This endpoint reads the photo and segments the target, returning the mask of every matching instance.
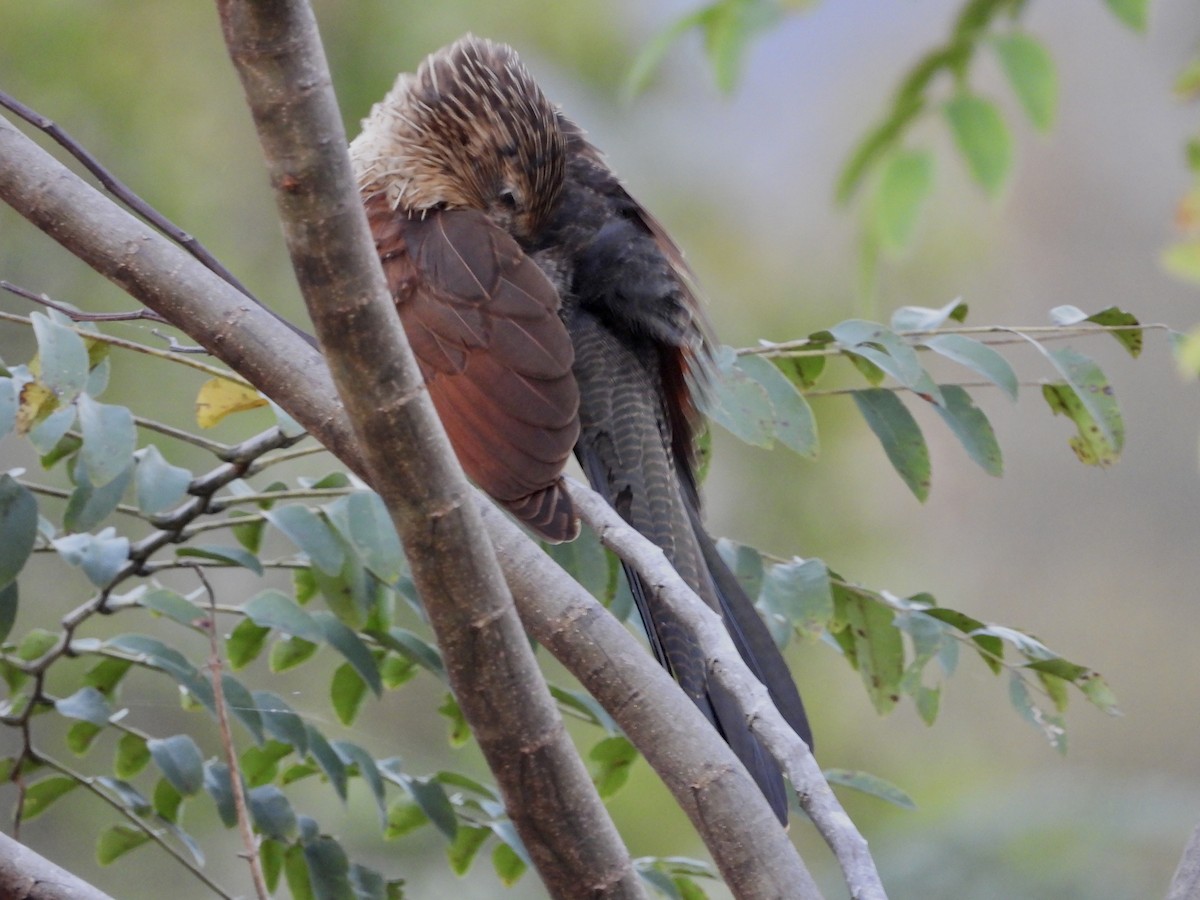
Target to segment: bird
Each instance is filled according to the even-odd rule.
[[[699,402],[711,378],[714,341],[683,254],[659,223],[631,196],[580,127],[548,100],[511,46],[468,35],[426,57],[413,73],[402,73],[384,99],[373,106],[349,152],[390,293],[440,419],[467,475],[512,515],[549,543],[573,540],[580,526],[562,474],[573,452],[588,480],[628,524],[660,547],[679,574],[722,619],[740,654],[792,728],[812,748],[813,737],[796,684],[771,634],[704,527],[697,473],[697,437],[703,425]],[[784,825],[789,807],[780,767],[751,730],[732,694],[709,674],[688,624],[662,603],[628,564],[625,573],[652,651],[741,759]]]

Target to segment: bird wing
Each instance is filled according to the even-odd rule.
[[[560,478],[578,435],[578,388],[571,370],[574,356],[570,339],[558,314],[559,296],[543,273],[509,236],[482,213],[471,210],[432,211],[414,219],[392,209],[381,194],[367,199],[368,216],[391,294],[435,406],[464,470],[479,486],[547,540],[571,540],[578,532],[578,521]]]

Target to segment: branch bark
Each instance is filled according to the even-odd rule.
[[[555,897],[637,898],[645,895],[630,858],[566,730],[529,645],[467,483],[433,409],[387,289],[349,163],[346,140],[313,13],[306,0],[218,0],[224,36],[256,126],[298,282],[373,483],[384,500],[405,547],[413,577],[441,649],[454,694],[501,789],[508,812],[548,890]]]
[[[1166,900],[1200,900],[1200,824],[1192,833],[1173,878]]]
[[[0,897],[16,900],[114,900],[110,896],[53,863],[7,835],[0,833]]]
[[[730,887],[740,897],[819,897],[792,845],[773,819],[769,824],[743,820],[746,798],[757,792],[746,774],[742,788],[725,781],[727,793],[711,789],[712,772],[741,768],[733,754],[638,643],[506,517],[480,497],[483,518],[496,545],[526,626],[603,703],[666,783],[693,822]],[[365,464],[322,358],[317,352],[182,251],[110,202],[0,117],[0,198],[101,274],[162,315],[276,401],[345,464],[367,478]]]
[[[801,805],[839,861],[853,900],[885,900],[886,895],[864,836],[859,833],[833,793],[808,746],[785,721],[762,684],[743,662],[720,618],[694,592],[672,567],[662,550],[626,524],[600,496],[577,482],[568,481],[568,490],[583,520],[597,532],[602,543],[632,565],[661,602],[665,602],[693,625],[695,640],[705,653],[709,674],[727,687],[742,705],[751,729],[783,768],[797,793]]]

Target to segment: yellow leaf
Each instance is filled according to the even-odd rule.
[[[203,384],[197,397],[196,406],[196,415],[199,426],[203,428],[210,428],[232,413],[241,412],[267,405],[267,400],[252,388],[224,378],[213,378]]]
[[[58,399],[53,391],[37,381],[31,381],[24,385],[20,393],[16,424],[18,434],[26,434],[37,424],[43,420],[58,408]]]

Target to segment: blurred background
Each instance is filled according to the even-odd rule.
[[[933,453],[933,491],[924,506],[911,497],[847,398],[815,400],[823,449],[818,463],[745,447],[720,434],[707,490],[711,530],[783,555],[819,556],[850,579],[900,594],[929,590],[946,606],[1031,631],[1064,656],[1102,671],[1118,696],[1125,716],[1111,719],[1073,696],[1067,755],[1060,756],[1010,708],[1006,683],[964,654],[933,729],[923,726],[908,701],[886,719],[876,716],[855,674],[825,645],[792,646],[792,662],[813,718],[823,765],[868,770],[900,785],[918,804],[909,812],[845,792],[843,799],[872,844],[892,898],[1121,898],[1162,896],[1200,808],[1200,678],[1197,674],[1200,396],[1176,374],[1162,332],[1149,333],[1144,357],[1133,362],[1108,339],[1079,346],[1105,366],[1128,420],[1124,459],[1107,472],[1081,467],[1068,447],[1069,423],[1051,418],[1035,387],[1015,407],[997,394],[977,393],[1005,451],[1004,479],[983,475],[935,418],[917,409]],[[316,2],[349,135],[398,73],[467,30],[514,44],[548,94],[576,120],[690,255],[725,343],[794,338],[858,314],[857,213],[835,207],[832,186],[850,148],[881,113],[906,67],[946,36],[958,0],[902,4],[846,0],[817,4],[750,44],[743,78],[732,97],[718,95],[694,33],[672,50],[647,93],[622,102],[624,77],[641,47],[693,4],[516,0],[506,3]],[[1091,312],[1117,304],[1146,321],[1187,328],[1200,319],[1197,290],[1165,275],[1157,256],[1170,239],[1175,205],[1190,183],[1181,150],[1198,117],[1172,97],[1169,85],[1200,43],[1200,16],[1192,0],[1155,0],[1147,35],[1127,31],[1099,0],[1032,3],[1024,24],[1050,47],[1061,78],[1060,119],[1048,139],[1029,129],[993,60],[981,57],[971,83],[1002,104],[1017,132],[1018,166],[1000,202],[988,202],[968,178],[936,116],[916,136],[940,150],[936,191],[912,254],[880,270],[876,318],[901,305],[940,306],[961,294],[975,324],[1045,325],[1049,308],[1070,303]],[[65,127],[145,198],[200,239],[256,292],[289,318],[304,321],[247,114],[210,3],[48,1],[6,5],[0,37],[0,87]],[[483,858],[461,883],[446,873],[442,839],[428,829],[396,846],[381,843],[366,796],[339,812],[328,788],[314,785],[295,801],[389,875],[408,878],[410,897],[544,897],[532,874],[506,892]],[[21,833],[34,847],[118,897],[207,896],[153,848],[102,871],[93,862],[94,835],[112,815],[79,792]],[[0,277],[92,310],[129,309],[130,301],[4,207],[0,212]],[[417,686],[387,697],[348,735],[380,756],[399,753],[413,772],[448,766],[435,688]],[[611,806],[634,854],[703,855],[702,845],[644,763]],[[107,398],[142,396],[141,413],[188,425],[197,378],[161,364],[119,357]],[[26,602],[19,627],[54,624],[84,585],[59,581]],[[233,843],[198,807],[188,827],[211,834],[210,865],[229,884],[241,877]],[[126,699],[148,728],[186,727],[170,689]],[[830,898],[845,895],[828,853],[804,821],[791,830]],[[318,672],[310,687],[290,679],[293,703],[337,731]],[[0,357],[19,363],[33,354],[31,334],[0,324]],[[36,463],[12,440],[0,444],[0,469]],[[1050,375],[1029,352],[1014,358],[1027,380]],[[221,589],[247,595],[262,584],[231,577]],[[236,421],[214,436],[235,441],[252,427]],[[0,308],[28,314],[28,304],[3,294]],[[466,749],[455,752],[454,767],[477,766]],[[6,821],[13,791],[0,790]]]

